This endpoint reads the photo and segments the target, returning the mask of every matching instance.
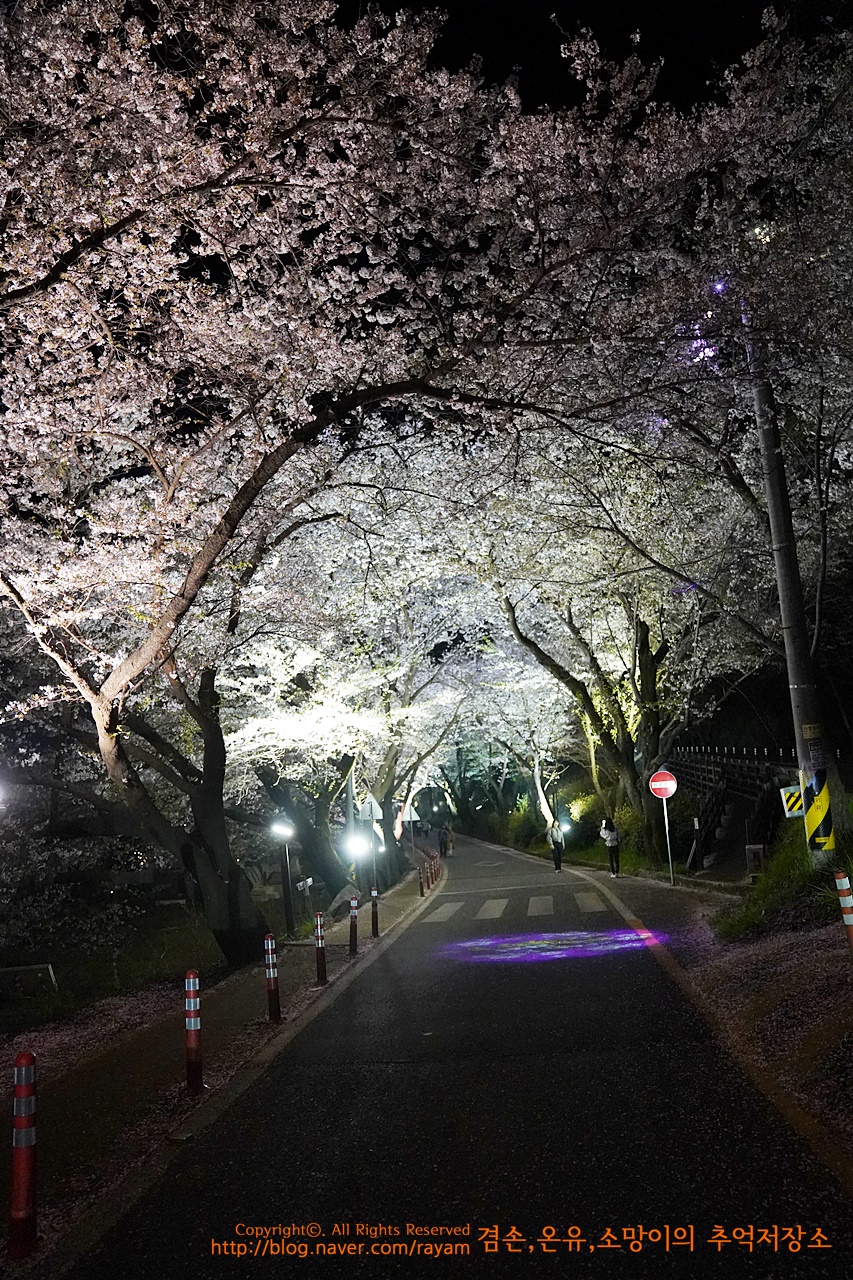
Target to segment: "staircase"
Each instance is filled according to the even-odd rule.
[[[706,839],[703,848],[703,868],[696,872],[698,876],[713,879],[743,879],[747,874],[745,848],[750,841],[748,837],[749,823],[754,807],[753,799],[727,790],[723,794],[723,804],[717,825],[711,833],[712,839]]]
[[[732,749],[717,751],[683,748],[675,750],[673,768],[679,778],[703,797],[698,830],[700,866],[696,865],[696,854],[694,850],[694,868],[696,876],[716,879],[745,880],[762,864],[776,826],[783,816],[777,787],[794,784],[797,779],[796,764],[758,756],[758,750],[737,752]],[[748,861],[747,846],[761,850],[754,861]]]

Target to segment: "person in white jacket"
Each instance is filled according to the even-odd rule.
[[[605,842],[607,848],[611,879],[619,876],[619,834],[611,817],[606,815],[601,824],[600,836]]]
[[[562,868],[561,866],[564,843],[562,830],[556,820],[550,823],[546,832],[546,837],[551,850],[556,872],[561,872]]]

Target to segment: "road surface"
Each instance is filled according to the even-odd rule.
[[[262,1078],[171,1164],[165,1176],[69,1274],[76,1280],[129,1276],[165,1280],[229,1276],[426,1275],[633,1277],[852,1275],[851,1206],[844,1193],[734,1064],[652,954],[649,938],[630,926],[600,885],[628,904],[642,898],[644,924],[662,938],[678,916],[677,894],[599,875],[555,874],[549,863],[459,839],[442,887],[398,938],[289,1044]]]

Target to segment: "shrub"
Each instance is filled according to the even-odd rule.
[[[515,809],[510,813],[507,823],[507,840],[515,848],[526,849],[539,837],[543,834],[544,822],[539,812],[532,807],[529,795],[525,795],[520,797]]]
[[[637,812],[629,805],[621,805],[613,816],[620,838],[620,851],[623,856],[627,855],[641,862],[645,861],[643,829],[643,815]]]
[[[596,793],[587,791],[576,794],[568,806],[574,826],[574,832],[573,839],[579,844],[590,844],[597,839],[602,819],[605,815],[605,806]]]
[[[488,838],[495,843],[503,844],[507,842],[508,834],[508,816],[491,809],[485,816],[485,825],[488,834]]]

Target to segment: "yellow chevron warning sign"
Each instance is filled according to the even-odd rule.
[[[831,812],[829,789],[825,770],[815,770],[813,778],[809,778],[801,772],[801,788],[806,799],[805,825],[808,844],[812,854],[827,854],[834,850],[835,844]]]
[[[796,786],[780,788],[781,795],[786,817],[790,818],[803,816],[803,796],[800,787]]]

